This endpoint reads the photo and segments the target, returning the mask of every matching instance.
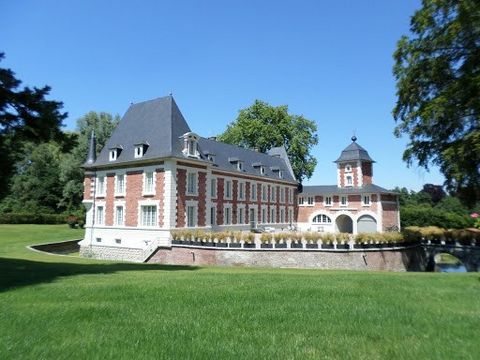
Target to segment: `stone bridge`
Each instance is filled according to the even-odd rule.
[[[459,259],[463,264],[468,272],[480,270],[480,246],[472,246],[456,244],[429,244],[425,243],[421,245],[424,250],[426,258],[426,271],[433,271],[435,263],[434,259],[437,254],[443,253],[447,253],[452,255]]]

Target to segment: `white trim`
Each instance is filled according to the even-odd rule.
[[[363,177],[362,164],[360,160],[359,159],[357,167],[358,187],[362,187],[363,185]]]
[[[370,207],[372,202],[372,198],[371,194],[360,194],[361,198],[361,205],[364,207]],[[366,196],[367,198],[368,196],[369,200],[368,205],[364,200]]]
[[[95,228],[96,226],[97,225],[106,226],[105,224],[107,207],[106,206],[106,202],[104,201],[96,201],[95,204],[95,210],[94,208],[95,216],[95,220],[94,218],[95,224]],[[102,207],[103,209],[103,213],[102,222],[98,221],[98,207]]]
[[[117,197],[123,197],[126,195],[127,189],[127,177],[126,170],[117,170],[114,177],[114,196]],[[118,192],[118,176],[123,176],[123,192]]]
[[[224,197],[225,200],[232,200],[233,198],[233,182],[232,178],[228,178],[224,177]],[[227,182],[231,183],[230,184],[230,196],[227,196]]]
[[[232,209],[233,207],[231,203],[224,203],[223,206],[223,219],[222,224],[225,225],[236,225],[234,224],[233,223],[233,213]],[[226,216],[226,209],[229,209],[229,213],[230,221],[227,223],[225,222]]]
[[[184,223],[186,228],[193,228],[198,226],[198,201],[196,200],[187,200],[185,203],[185,221]],[[188,223],[188,209],[189,207],[193,207],[194,209],[193,217],[194,223],[194,225],[193,226],[189,226]]]
[[[107,179],[106,172],[104,171],[100,172],[97,172],[97,173],[95,177],[95,198],[102,198],[106,196],[107,192]],[[99,183],[98,179],[101,178],[103,179],[103,192],[100,192],[99,189]]]
[[[177,197],[176,166],[176,162],[172,161],[164,161],[164,183],[163,206],[163,226],[168,229],[176,227],[177,205]]]
[[[245,201],[246,195],[246,182],[242,180],[238,180],[237,183],[237,200],[240,201]],[[240,197],[240,191],[241,183],[243,186],[243,195],[244,196]]]
[[[237,225],[247,225],[246,218],[247,220],[246,211],[246,204],[237,204],[237,217],[236,221]],[[240,210],[243,210],[243,222],[240,222]]]
[[[333,195],[327,195],[323,196],[323,203],[324,207],[332,207],[334,203],[334,202],[333,198],[334,199]],[[326,199],[329,198],[330,200],[330,204],[327,204]]]
[[[151,166],[149,167],[145,167],[143,171],[142,182],[142,196],[149,196],[156,195],[156,168],[155,166]],[[146,191],[146,179],[147,173],[153,173],[153,178],[152,191]]]
[[[348,207],[349,202],[348,199],[348,195],[340,195],[339,202],[340,207]],[[343,204],[343,198],[347,199],[346,200],[345,204]]]
[[[151,229],[152,228],[157,228],[159,225],[160,200],[148,199],[144,200],[139,200],[137,206],[137,225],[140,227]],[[142,206],[156,206],[156,215],[154,225],[150,226],[143,225],[142,220]]]
[[[190,169],[186,171],[186,175],[185,180],[186,181],[185,186],[185,192],[187,196],[198,196],[199,181],[199,177],[198,170],[194,169]],[[193,185],[193,190],[195,191],[191,192],[189,190],[189,177],[190,175],[194,175],[195,182]]]
[[[115,201],[114,202],[113,221],[113,222],[115,226],[120,227],[125,227],[126,213],[126,202],[123,200],[117,200]],[[122,224],[118,224],[117,221],[117,207],[123,207],[123,213]]]

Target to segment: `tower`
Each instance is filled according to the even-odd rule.
[[[367,151],[358,144],[356,136],[351,137],[352,143],[343,150],[339,158],[335,162],[337,165],[337,186],[340,188],[344,188],[348,187],[359,188],[373,183],[373,163],[375,162],[369,155]]]

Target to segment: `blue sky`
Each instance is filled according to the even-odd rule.
[[[318,161],[314,176],[304,184],[335,184],[336,172],[333,162],[349,142],[354,130],[360,143],[377,162],[374,168],[374,182],[389,189],[399,185],[419,191],[425,182],[442,183],[444,179],[435,168],[428,172],[415,166],[408,168],[401,158],[408,139],[396,139],[392,133],[395,124],[391,114],[395,101],[395,83],[392,73],[392,54],[400,35],[408,33],[410,17],[420,5],[420,0],[252,1],[71,1],[0,1],[0,11],[3,15],[0,24],[1,51],[7,56],[0,66],[12,68],[25,85],[43,86],[47,84],[52,87],[51,98],[64,102],[64,108],[69,114],[65,129],[73,129],[77,118],[91,110],[123,115],[130,103],[167,95],[172,92],[192,130],[206,137],[222,132],[236,117],[239,109],[247,107],[257,98],[275,105],[287,104],[292,113],[301,114],[317,123],[320,143],[312,150]]]

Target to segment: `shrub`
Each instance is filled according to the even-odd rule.
[[[0,213],[0,224],[63,224],[67,223],[67,216],[63,214],[52,214],[36,213],[38,214],[30,213]]]
[[[350,234],[348,233],[340,233],[335,235],[336,239],[341,241],[349,241],[350,239]]]
[[[404,236],[402,233],[398,232],[387,232],[389,233],[385,233],[381,234],[385,242],[390,244],[393,243],[400,243],[405,241]]]
[[[255,234],[253,233],[243,233],[242,237],[246,244],[252,244],[254,242],[255,238]]]
[[[459,215],[459,214],[439,209],[423,206],[403,206],[400,210],[402,228],[413,226],[425,227],[429,226],[433,226],[456,229],[471,227],[474,221],[467,215]]]
[[[309,242],[318,243],[318,242],[321,238],[321,233],[315,232],[306,232],[303,234],[306,241]]]
[[[264,244],[268,244],[272,242],[272,234],[268,233],[262,233],[260,237],[261,243]],[[276,238],[275,236],[275,240],[278,242]]]
[[[420,229],[420,227],[416,226],[411,226],[404,228],[402,231],[402,233],[406,242],[417,242],[422,240],[422,235]]]
[[[440,240],[445,239],[446,235],[446,230],[435,226],[426,226],[428,227],[424,227],[420,228],[420,232],[422,236],[425,240]]]
[[[320,233],[320,238],[323,244],[330,244],[335,240],[335,236],[331,233]]]

